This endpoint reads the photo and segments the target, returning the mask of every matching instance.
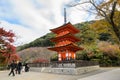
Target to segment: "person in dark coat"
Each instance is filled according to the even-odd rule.
[[[18,62],[17,67],[18,74],[21,74],[22,64],[21,62]]]
[[[29,72],[29,65],[27,63],[23,66],[25,66],[25,72]]]
[[[10,64],[10,71],[9,76],[12,74],[14,77],[15,75],[14,71],[16,67],[15,61],[11,61],[13,62]]]

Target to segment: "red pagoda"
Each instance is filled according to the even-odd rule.
[[[70,22],[68,23],[63,25],[57,28],[53,29],[50,30],[57,35],[56,36],[56,37],[51,39],[51,41],[56,43],[54,47],[50,48],[48,48],[49,50],[56,51],[58,54],[58,61],[70,60],[74,60],[76,57],[76,53],[78,50],[82,50],[84,49],[79,47],[74,43],[80,41],[80,39],[79,39],[73,35],[80,32],[79,31],[77,28],[75,28]]]

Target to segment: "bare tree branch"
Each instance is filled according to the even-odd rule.
[[[116,8],[120,7],[120,0],[107,0],[109,1],[103,0],[95,0],[97,1],[93,0],[89,0],[84,2],[73,4],[72,3],[71,7],[76,7],[79,11],[81,9],[77,8],[79,6],[77,5],[88,4],[92,4],[90,5],[94,7],[93,8],[89,6],[90,8],[89,9],[85,8],[87,9],[83,8],[85,12],[86,11],[94,14],[97,13],[96,15],[103,17],[112,27],[115,33],[119,40],[119,44],[120,42],[120,32],[118,28],[119,24],[117,26],[115,20],[114,19],[116,18],[114,18],[116,10],[119,10]],[[95,11],[97,12],[94,12]]]

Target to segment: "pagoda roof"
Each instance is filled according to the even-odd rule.
[[[74,34],[69,33],[62,36],[59,36],[51,39],[52,42],[58,42],[60,39],[60,41],[66,39],[72,39],[74,41],[72,42],[77,42],[81,40],[73,35]]]
[[[59,27],[52,29],[50,29],[51,31],[55,33],[60,33],[58,32],[62,31],[66,29],[70,31],[71,33],[76,34],[74,33],[79,33],[80,31],[80,30],[76,28],[69,22],[69,23],[63,25]]]
[[[75,52],[79,50],[83,50],[83,48],[79,47],[72,43],[62,46],[50,48],[48,48],[49,50],[56,51],[69,50],[74,51]]]

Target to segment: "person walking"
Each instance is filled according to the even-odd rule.
[[[10,64],[10,73],[8,74],[10,77],[11,73],[14,77],[15,75],[14,71],[16,67],[15,61],[11,61],[13,62]]]
[[[18,62],[17,67],[18,74],[21,74],[22,64],[21,62]]]
[[[17,75],[18,73],[18,60],[16,63],[16,68],[15,71]]]

